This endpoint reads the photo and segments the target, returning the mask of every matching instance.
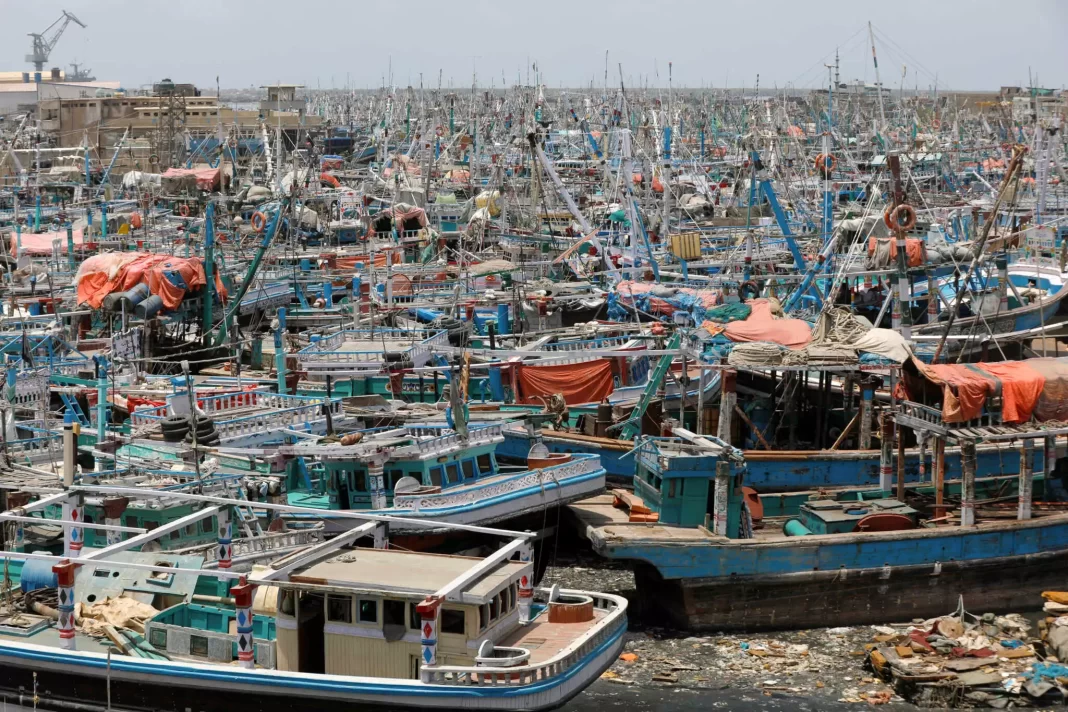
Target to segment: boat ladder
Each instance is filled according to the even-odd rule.
[[[86,428],[90,427],[91,423],[82,410],[75,397],[69,393],[60,391],[59,394],[65,408],[72,411],[80,424]]]
[[[641,420],[649,404],[654,399],[660,384],[666,375],[674,358],[671,353],[660,357],[654,370],[650,377],[644,390],[628,419],[622,423],[609,428],[610,432],[615,428],[622,427],[620,439],[624,441],[633,440],[641,431]],[[678,349],[681,341],[681,333],[675,332],[664,349],[669,351]]]

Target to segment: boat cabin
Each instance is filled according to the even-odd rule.
[[[414,479],[427,493],[445,491],[458,486],[495,476],[499,472],[494,449],[500,438],[471,439],[464,447],[457,449],[452,441],[453,431],[441,426],[422,426],[408,429],[416,432],[401,443],[383,467],[384,485],[388,506],[392,506],[395,487],[405,477]],[[328,498],[330,509],[372,509],[372,483],[370,479],[368,463],[354,458],[340,458],[324,457],[322,461],[323,477],[319,480]],[[302,487],[297,483],[290,491],[299,491]]]
[[[715,510],[715,480],[720,464],[727,464],[728,477],[724,507],[727,519],[727,531],[739,532],[742,515],[742,478],[744,470],[735,471],[730,467],[729,454],[734,448],[719,445],[720,441],[713,439],[704,440],[710,447],[688,444],[676,439],[645,437],[636,451],[636,475],[634,479],[634,493],[643,500],[646,507],[659,517],[657,521],[663,524],[682,527],[707,526]]]
[[[279,670],[344,675],[420,679],[422,621],[416,609],[417,605],[471,570],[481,560],[476,558],[367,548],[348,551],[289,575],[290,582],[299,586],[279,589],[276,622],[276,665]],[[499,643],[519,629],[518,588],[520,579],[533,571],[531,562],[507,561],[449,597],[438,610],[437,660],[439,665],[472,665],[484,641]]]

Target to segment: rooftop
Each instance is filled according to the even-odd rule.
[[[289,578],[294,582],[358,588],[385,593],[414,593],[422,595],[432,594],[480,563],[481,558],[473,557],[363,548],[348,551],[312,566]],[[465,602],[482,603],[516,578],[530,563],[504,562],[463,591]]]

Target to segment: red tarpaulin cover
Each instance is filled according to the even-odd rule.
[[[1002,419],[1006,424],[1028,422],[1045,386],[1046,380],[1042,373],[1032,368],[1025,362],[1009,362],[966,364],[945,364],[925,365],[913,360],[928,380],[942,386],[943,392],[942,416],[945,422],[950,423],[969,421],[979,417],[987,399],[995,390],[997,377],[1002,387]]]
[[[24,232],[19,240],[13,232],[9,237],[11,255],[16,257],[17,247],[21,241],[21,254],[27,255],[52,255],[52,244],[54,240],[59,240],[59,254],[67,254],[67,235],[65,231],[50,232],[35,234]],[[74,245],[79,248],[83,243],[83,234],[81,230],[74,230],[72,234]]]
[[[562,394],[567,404],[571,405],[602,401],[614,391],[611,362],[601,359],[584,363],[537,366],[519,365],[517,377],[520,391],[519,398],[521,403],[532,404],[543,403],[534,396],[548,397],[557,393]]]
[[[218,168],[183,169],[177,168],[171,168],[162,174],[162,178],[178,178],[191,175],[195,176],[197,188],[201,190],[211,191],[215,189],[222,171]]]
[[[151,293],[161,297],[167,309],[175,309],[182,301],[187,291],[195,291],[207,283],[203,264],[199,258],[184,258],[146,253],[109,253],[94,256],[86,260],[79,269],[76,279],[79,305],[88,303],[92,308],[99,308],[107,295],[128,290],[140,283],[146,283]],[[214,284],[218,293],[225,299],[226,291],[217,272]],[[175,278],[180,278],[185,288],[175,283]]]
[[[773,342],[792,349],[801,349],[811,341],[811,328],[806,321],[798,319],[777,319],[773,317],[770,302],[766,299],[754,299],[746,302],[752,309],[750,316],[743,321],[735,321],[727,324],[723,332],[733,342]]]

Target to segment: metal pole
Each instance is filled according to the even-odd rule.
[[[976,444],[970,440],[963,440],[960,445],[961,449],[962,475],[962,482],[960,512],[960,526],[975,526],[975,487],[976,465]]]

